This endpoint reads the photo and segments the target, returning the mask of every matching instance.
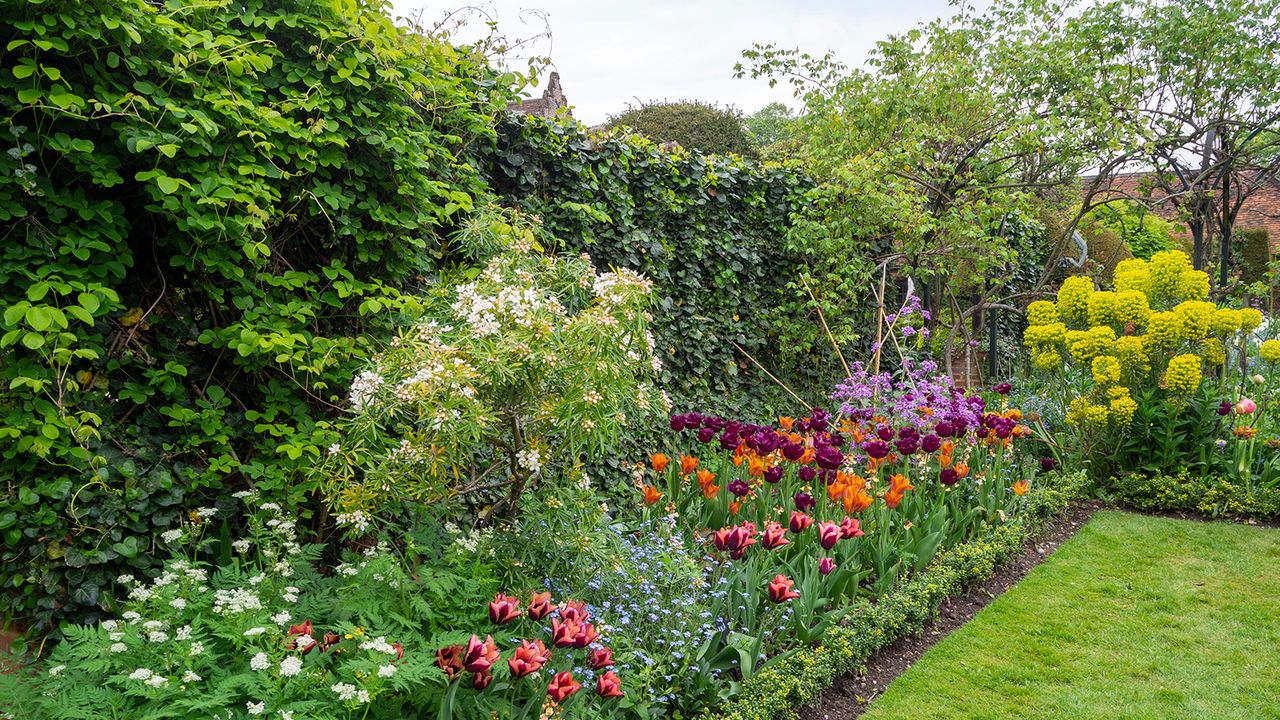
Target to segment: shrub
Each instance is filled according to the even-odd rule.
[[[196,3],[106,2],[7,3],[10,34],[0,86],[10,152],[0,155],[0,217],[7,238],[0,252],[0,398],[6,479],[0,486],[0,585],[15,616],[34,616],[44,626],[60,617],[93,616],[110,607],[110,580],[125,569],[142,569],[155,532],[175,522],[174,502],[200,503],[249,483],[291,505],[308,497],[299,472],[331,442],[327,422],[353,374],[400,311],[416,309],[407,291],[434,278],[436,263],[450,254],[441,238],[484,192],[484,182],[461,156],[465,147],[488,134],[519,78],[491,70],[486,44],[457,48],[392,22],[384,2],[305,5],[267,0]],[[101,498],[111,508],[127,497],[140,522],[113,523],[114,511],[99,514],[84,501]]]
[[[1119,201],[1096,208],[1090,212],[1088,218],[1099,226],[1117,234],[1135,258],[1150,260],[1155,253],[1176,249],[1173,237],[1175,229],[1173,224],[1148,211],[1140,204],[1130,201]]]
[[[497,505],[512,512],[523,491],[543,478],[562,479],[588,454],[596,458],[615,446],[617,436],[652,412],[665,415],[670,403],[652,382],[661,367],[648,326],[651,283],[629,270],[598,273],[587,255],[558,257],[542,253],[533,229],[515,213],[496,214],[477,212],[459,238],[478,257],[492,255],[481,272],[467,272],[470,282],[444,282],[423,296],[424,312],[354,379],[349,401],[354,414],[337,425],[342,437],[312,472],[337,507],[339,524],[364,532],[371,516],[386,512],[445,520],[458,517],[457,500],[494,509],[496,493],[505,495]],[[418,503],[406,514],[405,501]]]
[[[659,143],[675,143],[687,150],[716,155],[735,154],[747,157],[756,156],[756,145],[746,131],[741,113],[731,107],[721,108],[713,104],[696,101],[651,102],[611,117],[609,121],[610,127],[617,128],[627,127]]]
[[[1176,511],[1197,513],[1209,517],[1230,517],[1272,520],[1280,517],[1280,487],[1267,487],[1256,490],[1234,483],[1230,478],[1185,471],[1174,475],[1138,472],[1117,476],[1105,484],[1120,502],[1145,511]]]

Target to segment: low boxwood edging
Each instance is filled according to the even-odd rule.
[[[884,597],[849,617],[848,624],[829,629],[819,645],[803,650],[780,661],[743,682],[739,696],[705,717],[723,720],[770,720],[781,717],[794,717],[799,707],[816,702],[821,692],[831,686],[836,678],[859,669],[872,653],[902,637],[922,630],[925,623],[936,617],[943,600],[991,577],[999,564],[1016,556],[1047,517],[1061,513],[1072,500],[1079,498],[1088,481],[1083,472],[1057,476],[1028,495],[1029,511],[1014,521],[940,554],[924,571]]]
[[[1199,476],[1184,471],[1176,476],[1159,473],[1136,473],[1115,477],[1101,483],[1102,487],[1113,494],[1119,503],[1146,512],[1186,512],[1214,518],[1249,518],[1261,521],[1273,521],[1280,518],[1280,488],[1261,487],[1254,490],[1232,483],[1230,479],[1222,476]]]

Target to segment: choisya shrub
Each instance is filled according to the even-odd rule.
[[[1056,302],[1036,301],[1027,307],[1028,326],[1023,337],[1035,371],[1045,374],[1058,392],[1066,423],[1081,447],[1095,456],[1116,445],[1139,416],[1148,425],[1156,415],[1176,415],[1180,408],[1205,404],[1198,394],[1207,377],[1225,378],[1240,369],[1228,363],[1229,355],[1237,359],[1248,356],[1252,333],[1264,319],[1259,309],[1220,307],[1208,301],[1209,279],[1206,273],[1192,269],[1189,257],[1180,251],[1155,252],[1150,261],[1131,259],[1120,262],[1114,272],[1114,290],[1096,290],[1089,277],[1070,277],[1059,287]]]
[[[616,437],[651,413],[667,413],[670,403],[653,381],[661,367],[650,330],[651,281],[626,269],[598,273],[587,254],[559,256],[542,251],[532,224],[517,212],[489,210],[476,214],[458,238],[476,257],[490,256],[483,268],[457,283],[444,283],[424,295],[420,320],[404,330],[355,377],[348,401],[353,412],[340,423],[341,437],[312,472],[338,508],[338,522],[363,533],[373,517],[401,512],[406,501],[445,520],[459,510],[458,503],[512,514],[522,492],[545,478],[564,479],[585,455],[599,456],[617,443]]]
[[[123,572],[152,572],[151,536],[176,524],[181,512],[249,483],[283,503],[296,504],[310,493],[297,476],[331,441],[327,425],[353,374],[401,311],[414,312],[413,287],[432,278],[448,252],[441,241],[487,187],[472,166],[458,160],[471,143],[489,134],[520,78],[491,69],[489,46],[459,47],[394,23],[384,2],[308,3],[277,0],[84,3],[5,1],[6,36],[1,76],[0,231],[0,466],[0,587],[7,613],[48,624],[62,617],[94,617],[111,607],[111,579]]]

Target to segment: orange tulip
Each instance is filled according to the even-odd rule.
[[[957,464],[956,464],[955,468],[958,478],[962,478],[966,477],[969,473],[969,467],[966,463],[962,462]]]
[[[859,512],[869,507],[874,503],[874,499],[864,490],[858,489],[853,494],[851,499],[845,503],[845,510],[850,513]]]
[[[885,503],[888,508],[893,509],[899,505],[904,496],[902,492],[891,489],[884,494]]]
[[[1014,420],[1016,422],[1022,419],[1023,416],[1020,410],[1016,408],[1010,408],[1002,413],[1003,417]]]
[[[950,454],[940,454],[938,457],[940,468],[945,469],[951,466],[953,459]]]
[[[895,474],[890,478],[891,488],[892,491],[903,492],[914,489],[907,477],[900,474]]]
[[[643,501],[646,506],[652,506],[661,500],[664,495],[652,486],[644,485],[642,487],[644,496]]]
[[[651,465],[654,471],[660,473],[664,471],[670,462],[669,458],[664,453],[655,453],[650,456]]]
[[[705,469],[699,469],[696,474],[696,478],[699,485],[703,486],[711,484],[715,480],[716,475],[710,471]]]
[[[948,439],[943,441],[940,450],[940,454],[950,456],[954,454],[955,446],[954,441]]]
[[[720,490],[720,486],[709,483],[701,486],[701,489],[705,499],[714,499]]]
[[[745,443],[741,443],[735,448],[732,460],[733,464],[737,467],[740,467],[746,458],[747,449]]]
[[[763,475],[768,466],[768,459],[757,455],[753,453],[748,458],[748,475],[755,477],[759,477]]]
[[[794,425],[794,419],[788,416],[782,416],[778,418],[779,427],[786,431],[791,431]]]
[[[680,459],[681,475],[687,475],[693,472],[697,467],[700,460],[696,457],[682,455]]]
[[[1015,495],[1022,496],[1026,495],[1029,489],[1029,482],[1024,479],[1013,484],[1011,488]]]

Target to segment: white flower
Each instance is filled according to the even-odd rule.
[[[195,509],[196,514],[201,518],[206,520],[214,517],[217,513],[217,509],[212,507],[203,507]]]
[[[248,580],[249,584],[255,586],[261,584],[265,579],[265,575],[260,574],[252,577]]]
[[[395,665],[389,664],[378,668],[377,675],[384,678],[390,677],[395,674],[397,668]]]
[[[188,624],[179,628],[175,633],[175,639],[181,641],[189,640],[191,638],[192,628]]]
[[[215,590],[213,609],[215,613],[222,615],[231,615],[250,610],[262,610],[261,599],[253,591],[243,588],[235,588],[228,590]]]
[[[266,628],[262,627],[254,627],[244,631],[243,635],[246,637],[253,637],[262,634],[266,632]]]
[[[363,409],[382,385],[384,381],[381,375],[371,369],[362,372],[353,380],[348,400],[353,408],[358,411]]]
[[[290,655],[280,662],[280,674],[287,677],[292,677],[298,675],[301,670],[303,663],[300,656]]]
[[[196,641],[191,644],[189,652],[189,656],[195,656],[199,655],[203,653],[205,648],[202,642]]]
[[[361,703],[368,703],[370,699],[369,693],[365,690],[357,689],[354,685],[347,683],[336,683],[329,688],[338,696],[340,701],[350,701],[354,700]]]
[[[116,579],[117,583],[127,585],[133,583],[136,579],[130,574],[122,574]]]
[[[293,711],[278,710],[278,714],[281,720],[294,720],[293,715]]]
[[[541,459],[540,452],[535,448],[525,448],[517,453],[517,458],[519,465],[532,473],[537,473],[541,468]]]
[[[328,453],[330,456],[334,456],[340,453],[341,449],[339,444],[335,443],[328,446]]]
[[[133,611],[127,611],[122,613],[122,617],[127,621],[131,623],[137,622],[141,617],[137,612]]]
[[[184,674],[182,678],[182,683],[187,683],[196,682],[202,680],[202,677],[190,670],[187,670]]]
[[[145,680],[146,684],[152,687],[160,687],[168,685],[168,678],[161,675],[155,675]]]
[[[298,599],[299,588],[291,586],[287,586],[281,596],[284,601],[292,603],[296,603]]]
[[[367,514],[359,510],[348,513],[340,513],[335,516],[336,523],[340,526],[352,526],[359,532],[363,532],[367,530],[369,526],[369,518]]]
[[[112,631],[116,630],[118,626],[117,620],[112,619],[103,620],[100,624],[100,626],[103,630]]]
[[[253,491],[243,490],[242,491],[238,491],[232,494],[232,497],[239,499],[243,499],[249,497],[253,495]]]
[[[264,652],[259,652],[252,657],[250,663],[251,670],[260,671],[267,669],[271,663]]]
[[[48,676],[57,676],[64,670],[68,667],[64,664],[60,664],[55,666],[48,669]]]
[[[276,624],[282,626],[289,623],[291,619],[290,613],[286,611],[281,611],[270,618]]]
[[[172,529],[161,533],[161,537],[162,541],[168,544],[175,542],[182,537],[182,529]]]
[[[392,655],[397,655],[397,650],[391,644],[386,641],[385,637],[380,636],[372,640],[360,643],[361,650],[372,650]]]
[[[169,605],[176,609],[181,610],[186,608],[187,602],[184,598],[178,597],[170,601]]]
[[[109,648],[110,652],[115,653],[125,652],[128,648],[123,642],[117,642],[112,644]]]
[[[162,621],[156,620],[148,621],[142,624],[142,626],[145,630],[151,631],[164,629],[167,625]]]
[[[129,675],[129,679],[142,680],[146,680],[150,678],[154,675],[153,671],[147,668],[138,668]]]
[[[247,701],[246,704],[249,715],[261,715],[265,710],[265,702],[261,702],[255,703],[251,701]]]
[[[312,636],[308,634],[301,634],[295,638],[294,642],[297,649],[301,651],[304,651],[317,643]]]
[[[238,552],[242,554],[247,553],[251,546],[251,541],[244,539],[233,541],[232,544],[233,548]]]
[[[148,641],[155,643],[163,643],[168,641],[169,637],[166,633],[159,631],[153,631],[148,634]]]

